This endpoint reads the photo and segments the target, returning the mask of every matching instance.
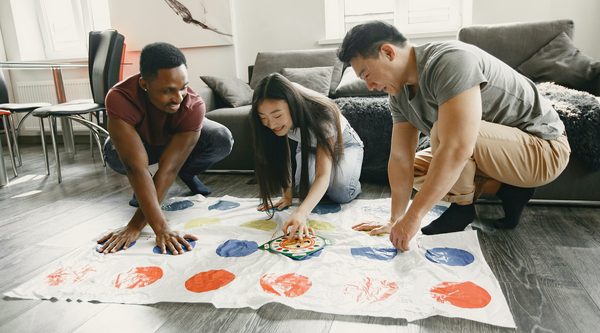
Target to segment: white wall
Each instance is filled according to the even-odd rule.
[[[318,45],[318,40],[325,38],[324,10],[324,0],[229,0],[232,14],[234,45],[183,49],[188,61],[191,87],[205,85],[198,77],[204,75],[235,77],[247,81],[247,67],[253,64],[257,53],[263,51],[306,49],[313,49],[327,47],[337,47],[337,45],[325,46]],[[600,20],[596,19],[600,11],[600,1],[594,0],[515,0],[492,1],[488,0],[473,0],[473,24],[489,24],[546,20],[568,18],[573,19],[575,23],[575,44],[584,53],[595,59],[600,60],[600,45],[596,36],[600,31]],[[3,33],[7,58],[11,60],[30,59],[40,51],[32,47],[20,45],[16,42],[18,29],[19,37],[31,27],[25,28],[14,22],[9,12],[16,13],[20,18],[29,15],[35,15],[31,11],[33,0],[0,0],[0,24]],[[128,76],[138,72],[139,52],[127,52],[125,61],[133,64],[124,68],[124,75]],[[34,73],[13,73],[13,81],[31,79]],[[65,71],[65,79],[77,75],[77,72]],[[45,76],[49,81],[52,75],[45,73],[36,73],[36,77]],[[37,20],[28,19],[32,25],[37,24]],[[16,54],[22,54],[24,59],[16,59]],[[419,43],[433,40],[412,40]]]

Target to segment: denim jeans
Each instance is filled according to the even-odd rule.
[[[183,179],[191,179],[196,175],[204,172],[214,164],[227,156],[231,151],[234,142],[231,132],[224,126],[218,123],[205,118],[199,139],[192,151],[184,163],[178,174]],[[115,171],[120,174],[126,175],[126,171],[109,137],[105,142],[104,147],[104,155],[106,163]],[[153,146],[143,142],[148,156],[149,165],[157,164],[166,146],[167,145],[159,145]]]
[[[342,134],[344,145],[344,153],[340,159],[338,168],[332,167],[329,186],[326,192],[327,196],[333,201],[337,203],[348,203],[361,193],[361,185],[359,181],[361,171],[364,152],[364,146],[362,141],[358,135],[350,125],[347,125]],[[302,162],[301,161],[301,143],[298,143],[296,151],[296,167],[295,180],[296,188],[298,191],[300,182]],[[308,162],[309,186],[313,185],[315,178],[315,153],[312,149],[308,156],[309,160]]]

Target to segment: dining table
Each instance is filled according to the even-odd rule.
[[[17,61],[0,61],[0,69],[17,70],[52,70],[53,78],[57,99],[59,104],[67,102],[64,86],[62,71],[64,69],[73,69],[77,68],[88,67],[88,62],[39,62]],[[72,125],[69,119],[61,116],[61,121],[62,135],[66,153],[75,153],[75,149]]]

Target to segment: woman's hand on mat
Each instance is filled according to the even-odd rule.
[[[309,237],[312,233],[314,236],[314,230],[308,227],[305,222],[307,217],[297,211],[296,211],[287,219],[282,229],[284,235],[287,235],[286,239],[291,239],[295,237],[301,239],[304,237]],[[289,234],[287,233],[289,228]]]
[[[186,247],[189,252],[193,249],[186,239],[193,240],[195,241],[199,239],[194,235],[188,234],[182,231],[175,231],[171,229],[167,226],[166,228],[160,231],[156,232],[156,245],[160,248],[162,253],[165,254],[167,253],[166,249],[169,249],[173,255],[183,254],[184,252],[182,245]]]
[[[292,199],[290,198],[283,197],[278,201],[267,208],[266,209],[265,204],[260,205],[257,209],[260,211],[263,211],[268,210],[272,208],[275,208],[280,211],[287,207],[292,205]]]
[[[104,244],[98,251],[105,254],[117,252],[120,249],[126,250],[130,245],[138,239],[141,231],[128,225],[117,229],[101,238],[101,239],[96,242],[100,243],[105,242]]]
[[[415,236],[418,231],[420,227],[420,220],[416,219],[411,219],[406,213],[396,221],[391,228],[390,235],[390,240],[394,246],[398,249],[402,251],[410,251],[409,243],[411,239]]]
[[[392,222],[385,223],[378,221],[369,221],[363,222],[352,226],[352,229],[358,231],[370,231],[370,235],[376,235],[384,233],[390,233],[391,228],[393,224]]]

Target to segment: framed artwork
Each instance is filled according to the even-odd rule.
[[[166,42],[174,45],[179,48],[185,48],[228,45],[233,43],[230,5],[229,1],[213,0],[109,0],[111,26],[124,36],[128,51],[139,51],[147,44],[155,42]]]

